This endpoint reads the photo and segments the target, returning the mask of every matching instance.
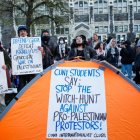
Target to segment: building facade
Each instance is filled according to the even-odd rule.
[[[94,33],[97,33],[102,41],[106,40],[109,35],[115,35],[118,41],[125,40],[129,37],[127,36],[133,36],[140,37],[140,0],[67,0],[67,2],[66,6],[69,10],[69,13],[64,13],[57,11],[53,11],[54,13],[52,14],[57,14],[60,16],[66,17],[65,18],[67,22],[62,26],[58,26],[56,27],[54,23],[54,34],[58,36],[59,37],[64,37],[71,43],[72,39],[76,36],[81,34],[86,36],[88,38],[87,39],[92,37]],[[44,22],[36,24],[34,24],[32,35],[36,36],[40,36],[43,29],[50,29],[50,33],[51,31],[51,25],[50,21],[46,21],[44,24]],[[19,10],[20,11],[15,11],[15,17],[19,19],[16,22],[16,26],[26,23],[23,15],[21,11]],[[45,5],[41,5],[37,10],[34,16],[36,16],[42,14],[47,15],[49,10]],[[26,9],[25,5],[21,2],[21,6]]]
[[[71,13],[69,17],[69,26],[64,26],[67,27],[58,31],[64,30],[62,31],[64,32],[56,32],[57,35],[63,35],[66,33],[71,37],[69,38],[73,38],[77,35],[83,34],[84,35],[88,38],[92,37],[93,33],[97,33],[102,41],[106,39],[108,35],[112,34],[116,34],[115,35],[118,41],[124,40],[128,39],[127,38],[128,33],[134,33],[138,38],[140,35],[140,0],[69,0],[69,6]],[[66,31],[66,32],[63,31],[67,30]]]
[[[71,12],[70,11],[69,20],[69,25],[65,25],[64,28],[56,29],[56,34],[59,36],[63,36],[67,35],[70,39],[73,38],[78,35],[82,34],[86,36],[87,38],[91,38],[94,33],[97,33],[102,41],[106,39],[110,34],[115,34],[116,37],[118,41],[125,40],[127,39],[129,33],[134,33],[131,35],[136,35],[136,37],[140,37],[140,0],[69,0],[68,3],[69,8]]]
[[[88,38],[92,37],[93,33],[97,33],[102,41],[106,39],[108,35],[112,34],[116,34],[115,35],[118,41],[124,40],[127,39],[128,33],[134,33],[138,38],[140,35],[140,0],[69,0],[69,7],[71,11],[72,15],[70,17],[69,30],[69,34],[72,38],[76,36],[77,35],[82,34],[86,36]]]

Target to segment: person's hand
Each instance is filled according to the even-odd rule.
[[[5,64],[4,66],[3,64],[2,69],[6,70],[7,66]]]
[[[38,46],[38,50],[42,52],[40,53],[42,53],[44,49],[42,48],[44,47]]]
[[[126,46],[125,45],[121,45],[122,48],[126,48]]]
[[[44,48],[40,46],[38,46],[38,50],[41,51],[42,56],[46,55],[45,54]]]

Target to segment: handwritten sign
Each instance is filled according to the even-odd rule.
[[[49,101],[48,122],[46,138],[53,138],[74,139],[78,139],[107,140],[107,117],[106,109],[105,88],[104,75],[104,71],[101,70],[96,68],[95,69],[91,68],[62,68],[58,67],[53,70],[52,71],[51,79],[50,96]]]
[[[38,49],[39,46],[41,46],[41,38],[39,37],[22,37],[18,38],[12,38],[11,41],[11,46],[12,64],[12,74],[15,75],[33,74],[42,72],[43,70],[42,61],[42,57],[41,53]]]
[[[2,70],[2,66],[6,63],[4,61],[4,57],[3,52],[0,52],[0,76],[1,74],[0,79],[0,95],[4,90],[8,89],[7,81],[6,72],[3,68]]]

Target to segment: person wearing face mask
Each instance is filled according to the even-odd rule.
[[[43,30],[41,35],[42,45],[44,51],[43,62],[43,69],[45,69],[53,64],[54,64],[54,51],[53,44],[52,46],[50,42],[50,38],[49,31],[47,30]]]
[[[55,50],[55,60],[58,61],[62,59],[65,59],[67,57],[69,50],[67,46],[64,38],[62,37],[60,37],[58,43],[58,45]]]
[[[74,39],[73,46],[70,51],[67,58],[68,60],[72,60],[78,57],[78,58],[86,60],[96,59],[97,55],[96,51],[89,46],[88,47],[86,39],[87,38],[83,37],[83,35],[80,35],[78,36]]]

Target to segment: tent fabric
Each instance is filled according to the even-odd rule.
[[[105,63],[101,63],[94,61],[83,61],[79,62],[69,61],[65,61],[61,63],[58,63],[58,65],[54,65],[48,68],[44,73],[40,74],[23,89],[9,105],[4,112],[1,117],[0,124],[0,140],[51,140],[46,138],[47,122],[48,111],[49,95],[50,90],[51,70],[55,67],[68,67],[99,68],[104,69],[106,98],[107,122],[107,126],[108,140],[138,140],[140,137],[139,129],[140,131],[140,118],[139,120],[140,112],[139,110],[140,106],[140,88],[126,78],[122,78],[122,74],[117,70],[113,68],[111,69],[109,64]]]

